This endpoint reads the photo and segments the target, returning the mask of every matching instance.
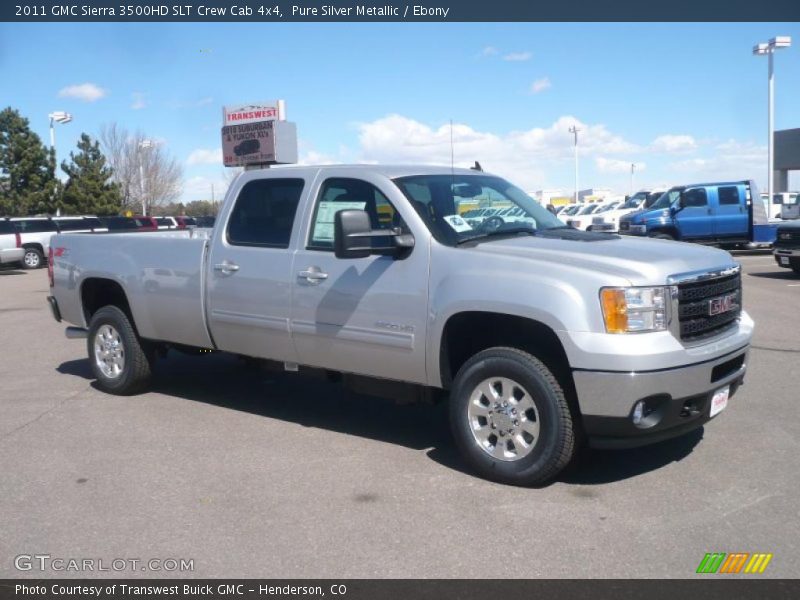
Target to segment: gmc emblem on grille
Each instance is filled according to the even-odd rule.
[[[723,296],[710,299],[708,302],[708,311],[710,316],[713,316],[724,313],[729,312],[738,308],[738,304],[736,302],[736,294],[728,294]]]

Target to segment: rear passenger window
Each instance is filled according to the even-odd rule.
[[[48,219],[33,219],[27,220],[14,221],[15,225],[20,233],[30,233],[53,232],[57,231],[56,224]]]
[[[718,189],[719,203],[721,205],[740,205],[740,200],[738,188],[734,186],[729,186],[727,187],[721,187]]]
[[[304,186],[304,179],[261,179],[248,182],[242,189],[237,199],[229,220],[227,234],[228,242],[233,245],[288,248],[295,216]]]
[[[707,199],[706,190],[703,188],[688,189],[683,193],[682,204],[685,207],[700,207],[707,206]]]

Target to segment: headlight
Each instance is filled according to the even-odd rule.
[[[625,333],[663,331],[667,328],[666,309],[667,288],[661,287],[630,287],[628,288],[602,288],[600,296],[606,330],[609,333]]]
[[[642,234],[646,233],[646,225],[640,224],[631,224],[628,230],[632,233],[642,233]]]

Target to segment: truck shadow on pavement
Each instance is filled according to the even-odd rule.
[[[390,400],[352,393],[335,383],[291,373],[272,373],[251,367],[232,356],[217,354],[200,357],[185,356],[172,351],[156,365],[151,392],[245,412],[263,417],[399,445],[426,453],[431,460],[447,468],[475,477],[460,458],[450,434],[446,403],[399,405]],[[628,450],[582,450],[574,464],[555,481],[571,485],[592,485],[624,480],[658,469],[688,456],[703,436],[702,428],[680,438],[641,448]],[[60,373],[91,380],[93,376],[87,358],[63,362],[56,370]]]
[[[800,281],[800,276],[797,275],[792,271],[788,269],[781,269],[775,271],[753,272],[747,274],[750,276],[760,278],[764,278],[782,280],[793,280]]]

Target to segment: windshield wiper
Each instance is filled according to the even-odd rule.
[[[508,235],[515,235],[525,233],[535,237],[538,233],[537,230],[527,227],[516,227],[514,228],[499,229],[494,231],[468,236],[457,241],[456,245],[462,245],[474,241],[492,237],[496,237]]]

